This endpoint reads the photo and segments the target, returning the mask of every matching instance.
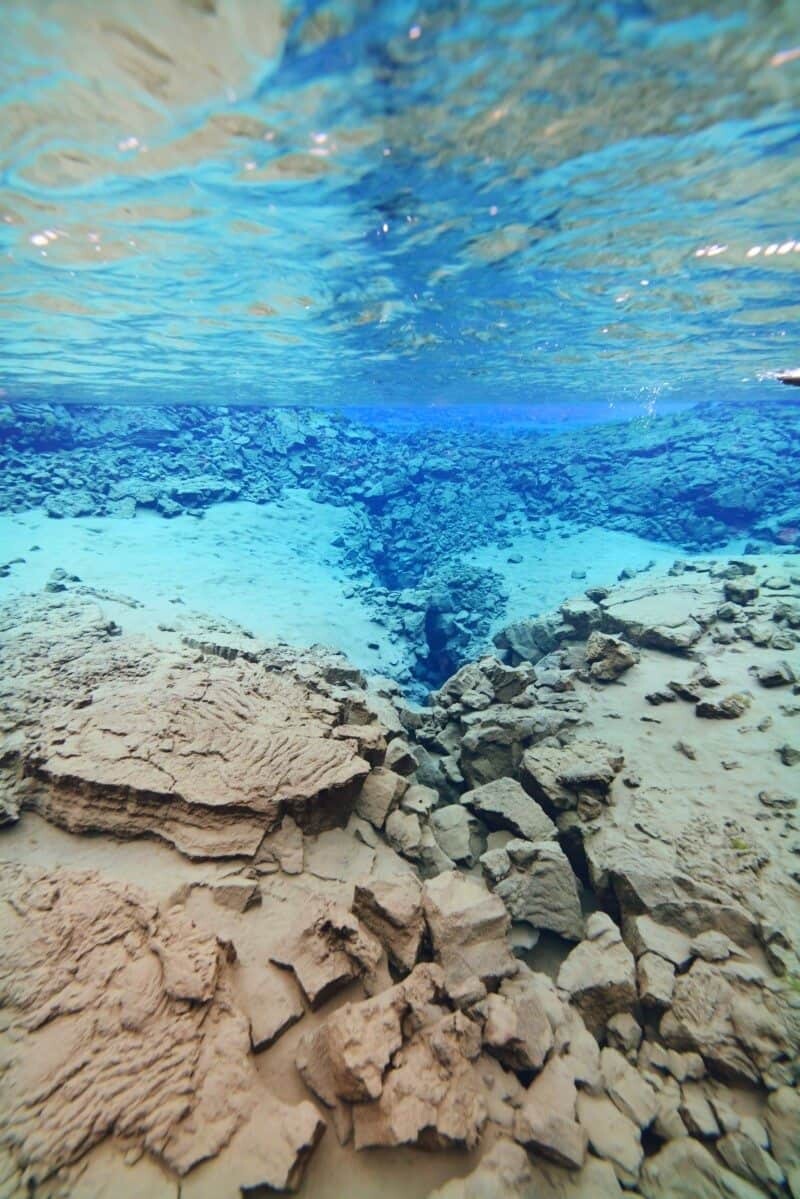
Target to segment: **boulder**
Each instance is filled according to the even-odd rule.
[[[508,842],[503,849],[493,850],[480,859],[493,883],[493,891],[501,898],[513,920],[526,922],[536,929],[552,931],[570,940],[580,940],[583,935],[583,922],[577,881],[566,856],[556,841],[534,843],[515,839]]]
[[[588,637],[586,648],[586,658],[591,676],[598,681],[605,682],[615,681],[638,662],[639,656],[630,644],[615,636],[595,631]]]
[[[630,1064],[616,1049],[606,1047],[601,1051],[601,1067],[606,1091],[618,1109],[641,1129],[646,1129],[654,1120],[657,1110],[656,1093],[635,1067]]]
[[[537,746],[526,751],[522,757],[521,778],[524,787],[538,801],[557,810],[576,808],[582,795],[606,803],[614,780],[625,762],[622,751],[597,740],[573,741],[564,747]]]
[[[680,1050],[692,1050],[700,1053],[710,1070],[722,1079],[760,1084],[762,1073],[768,1072],[773,1063],[792,1054],[793,1044],[777,999],[758,979],[730,964],[719,965],[696,960],[688,972],[676,978],[672,1007],[661,1018],[660,1032],[665,1045]]]
[[[619,930],[610,918],[602,913],[594,913],[587,922],[587,938],[573,949],[562,964],[557,979],[558,987],[580,1011],[590,1031],[601,1032],[610,1017],[620,1012],[631,1011],[637,1001],[634,958],[623,942]]]
[[[428,1199],[528,1199],[530,1192],[529,1184],[532,1178],[532,1170],[527,1154],[521,1146],[506,1138],[500,1138],[472,1172],[465,1177],[452,1179],[429,1194]]]
[[[556,827],[537,802],[529,796],[519,782],[510,778],[500,778],[469,791],[462,795],[460,802],[467,807],[491,829],[508,830],[518,837],[530,841],[552,840],[556,833]]]
[[[740,1178],[714,1158],[704,1146],[692,1138],[685,1137],[669,1141],[656,1155],[647,1159],[641,1172],[640,1189],[644,1199],[763,1199],[764,1190]]]
[[[366,778],[356,801],[355,810],[358,815],[379,829],[383,828],[388,815],[399,803],[409,786],[407,780],[397,773],[385,767],[376,767]]]
[[[480,836],[479,825],[474,816],[461,804],[456,803],[437,808],[431,815],[430,826],[434,836],[442,852],[454,863],[472,866],[481,852],[482,844]]]
[[[587,1138],[586,1132],[576,1120],[577,1090],[569,1067],[562,1057],[553,1057],[529,1086],[523,1106],[517,1114],[514,1124],[514,1137],[519,1143],[568,1168],[577,1169],[583,1165],[586,1156]]]
[[[586,1133],[590,1147],[597,1156],[610,1162],[620,1182],[627,1187],[635,1186],[643,1158],[639,1126],[630,1119],[606,1096],[594,1096],[582,1091],[577,1097],[577,1112],[580,1123]]]
[[[415,877],[411,874],[385,881],[375,881],[356,885],[352,907],[353,913],[367,929],[378,938],[394,965],[407,972],[413,969],[418,959],[425,930],[421,886]]]
[[[456,1003],[467,1003],[483,997],[486,986],[494,987],[504,979],[517,973],[518,965],[505,939],[511,921],[502,900],[489,892],[483,883],[451,870],[425,882],[423,889],[423,906],[436,960],[442,965],[448,990]]]
[[[800,1137],[796,1134],[800,1124],[800,1093],[796,1088],[781,1086],[770,1094],[767,1101],[765,1116],[773,1156],[785,1173],[790,1193],[794,1199],[800,1198]]]
[[[269,957],[275,964],[292,971],[312,1009],[318,1009],[337,989],[362,976],[369,991],[375,989],[388,979],[385,954],[380,941],[347,910],[331,901],[322,901],[307,917],[299,927],[291,930]]]
[[[488,995],[485,1004],[486,1018],[483,1033],[484,1043],[490,1052],[511,1069],[522,1071],[540,1070],[554,1045],[553,1030],[540,997],[540,990],[531,972],[521,966],[518,976],[503,980],[498,993]]]
[[[740,718],[748,709],[751,703],[751,698],[748,693],[741,692],[730,694],[719,700],[703,699],[695,705],[695,716],[708,719],[726,719],[731,720]]]
[[[675,968],[671,963],[654,953],[645,953],[638,959],[636,968],[639,996],[643,1005],[648,1008],[663,1010],[669,1007],[672,1001],[675,982]]]
[[[786,1180],[783,1171],[766,1149],[752,1139],[743,1131],[734,1131],[721,1136],[716,1145],[716,1150],[724,1162],[734,1173],[775,1196],[785,1195],[784,1184]]]

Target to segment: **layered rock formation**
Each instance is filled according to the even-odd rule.
[[[674,567],[668,578],[582,596],[498,637],[497,652],[461,668],[419,709],[331,657],[270,649],[232,627],[199,626],[187,637],[129,633],[121,606],[82,594],[80,585],[7,604],[2,613],[3,937],[0,954],[3,1001],[3,1194],[53,1196],[118,1193],[220,1198],[301,1187],[307,1195],[569,1196],[800,1195],[799,841],[796,823],[800,704],[800,574],[757,556]]]

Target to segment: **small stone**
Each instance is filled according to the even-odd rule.
[[[670,1006],[674,990],[675,980],[675,968],[672,963],[654,953],[646,953],[637,960],[637,979],[640,1000],[645,1007],[663,1010]]]
[[[577,1169],[583,1165],[586,1156],[587,1134],[575,1118],[577,1093],[571,1073],[563,1058],[553,1057],[529,1087],[523,1106],[515,1119],[514,1136],[516,1141],[568,1168]]]
[[[778,749],[778,752],[782,763],[786,766],[793,766],[800,763],[800,749],[792,746],[787,743]]]
[[[381,829],[384,825],[389,812],[399,803],[409,785],[404,777],[384,767],[378,767],[371,771],[365,780],[355,805],[356,814],[369,821],[375,827]]]
[[[630,1012],[621,1012],[611,1017],[606,1026],[606,1036],[608,1045],[627,1055],[635,1053],[638,1049],[642,1040],[642,1028]]]
[[[657,1111],[656,1095],[652,1088],[632,1065],[614,1048],[604,1048],[601,1053],[601,1067],[607,1093],[619,1110],[641,1128],[646,1128],[652,1123]]]
[[[638,662],[639,656],[630,644],[617,637],[595,631],[589,635],[586,647],[586,657],[592,677],[603,682],[610,682],[616,680]]]
[[[771,689],[792,684],[796,681],[796,674],[787,661],[781,661],[757,668],[755,675],[758,681],[763,687]]]
[[[590,1145],[595,1154],[611,1163],[620,1182],[627,1187],[635,1186],[644,1155],[641,1145],[639,1127],[618,1109],[611,1099],[605,1096],[594,1096],[580,1092],[577,1101],[577,1110],[579,1122],[586,1131]]]
[[[720,1128],[708,1099],[700,1085],[693,1083],[685,1083],[682,1087],[682,1095],[681,1114],[690,1132],[702,1139],[714,1139],[720,1136]]]
[[[695,708],[696,716],[708,719],[736,719],[743,715],[749,707],[751,702],[750,696],[745,693],[733,693],[718,701],[714,701],[706,699],[698,702]]]
[[[735,578],[724,581],[724,595],[728,602],[742,606],[752,603],[760,593],[759,587],[748,578]]]

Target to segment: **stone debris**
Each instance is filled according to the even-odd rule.
[[[638,999],[634,958],[623,941],[620,931],[610,918],[603,913],[594,913],[586,923],[587,939],[572,949],[560,968],[557,981],[558,987],[580,1011],[589,1029],[594,1032],[600,1032],[611,1017],[621,1012],[632,1011]]]
[[[506,660],[485,656],[456,670],[421,710],[404,701],[388,680],[369,684],[342,659],[261,646],[234,629],[202,623],[177,646],[157,648],[116,628],[66,571],[42,597],[10,604],[4,615],[3,833],[25,847],[30,810],[71,832],[98,832],[106,870],[112,838],[156,837],[178,867],[163,905],[122,883],[56,869],[1,868],[9,935],[0,949],[5,1118],[11,1199],[20,1199],[46,1174],[54,1199],[66,1199],[116,1146],[159,1175],[151,1193],[196,1199],[296,1188],[325,1125],[311,1102],[293,1108],[280,1099],[299,1083],[279,1076],[287,1056],[348,1154],[372,1147],[475,1151],[473,1172],[434,1191],[438,1199],[541,1195],[558,1199],[617,1199],[626,1192],[652,1199],[800,1194],[797,891],[796,806],[783,764],[791,765],[800,620],[791,588],[765,586],[761,565],[686,561],[665,584],[602,589],[504,632],[496,644]],[[708,721],[690,754],[684,740],[696,715]],[[165,720],[159,729],[147,706],[151,696]]]
[[[509,778],[501,778],[469,791],[462,795],[460,801],[485,823],[488,828],[507,830],[520,839],[534,842],[552,840],[557,828],[538,803],[528,795],[517,780]]]
[[[312,1009],[317,1009],[333,994],[347,983],[362,977],[368,992],[378,989],[388,978],[385,952],[380,942],[351,912],[331,902],[322,902],[304,923],[286,937],[281,948],[275,950],[269,955],[275,964],[292,971]]]
[[[406,972],[412,971],[419,957],[426,929],[422,903],[422,892],[420,882],[410,874],[399,878],[356,885],[352,910],[362,925],[375,935],[384,947],[392,964]]]
[[[5,864],[0,872],[0,897],[10,918],[0,949],[0,973],[7,1024],[16,1031],[6,1060],[0,1110],[3,1126],[16,1130],[7,1147],[17,1170],[30,1180],[51,1175],[111,1135],[150,1155],[183,1178],[210,1157],[224,1156],[233,1182],[243,1188],[258,1185],[276,1190],[297,1189],[308,1157],[325,1127],[309,1101],[290,1108],[268,1092],[251,1063],[248,1020],[233,1000],[228,947],[196,928],[178,907],[161,914],[141,890],[107,882],[97,874],[43,873]],[[229,1151],[233,1140],[247,1141],[253,1151],[245,1157]]]

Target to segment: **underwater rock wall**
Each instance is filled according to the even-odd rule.
[[[433,687],[485,645],[507,602],[499,573],[470,561],[478,546],[508,546],[519,533],[543,534],[562,521],[575,530],[595,526],[631,533],[694,551],[707,551],[741,535],[791,547],[800,535],[800,482],[794,464],[800,451],[800,406],[775,402],[753,407],[705,404],[678,414],[555,433],[477,424],[459,428],[378,428],[343,415],[305,409],[192,408],[188,407],[105,408],[5,405],[0,412],[0,509],[14,512],[42,506],[52,518],[109,515],[133,518],[139,510],[153,510],[168,519],[184,512],[199,516],[213,505],[231,500],[274,501],[291,488],[304,489],[312,499],[348,508],[348,529],[337,545],[341,563],[387,628],[410,647],[415,680]]]

